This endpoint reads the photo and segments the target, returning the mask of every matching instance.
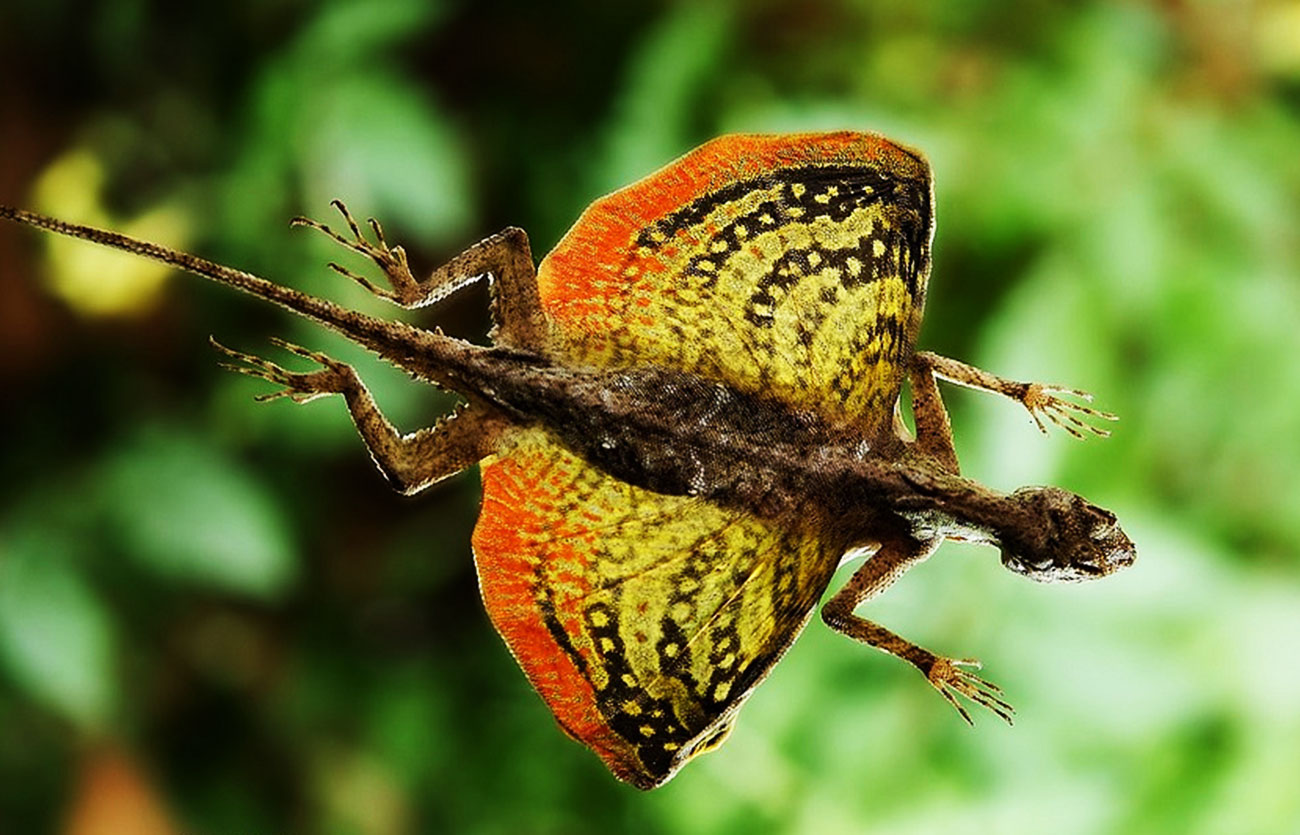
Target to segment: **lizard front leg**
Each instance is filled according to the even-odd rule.
[[[919,670],[936,690],[952,705],[967,723],[974,724],[958,695],[990,710],[1004,720],[1011,724],[1013,708],[1001,698],[1000,688],[974,674],[981,664],[973,659],[955,659],[939,656],[910,642],[880,625],[854,614],[857,607],[881,594],[910,568],[926,559],[937,547],[939,540],[923,542],[906,537],[898,536],[885,539],[877,551],[854,574],[847,584],[822,607],[822,620],[834,630],[909,662]]]
[[[965,363],[929,352],[917,352],[913,357],[911,367],[914,382],[916,373],[928,373],[967,387],[1003,395],[1023,404],[1040,430],[1046,435],[1047,429],[1041,418],[1046,418],[1076,438],[1083,439],[1085,431],[1106,438],[1111,432],[1081,420],[1079,416],[1112,421],[1118,419],[1116,415],[1058,397],[1065,393],[1091,402],[1092,395],[1084,391],[1046,384],[1013,381],[990,373]]]
[[[929,367],[919,362],[913,362],[908,369],[913,417],[916,428],[915,449],[934,458],[943,469],[955,474],[959,473],[959,464],[955,450],[950,420],[933,372]]]
[[[285,396],[301,404],[333,393],[343,395],[355,426],[379,469],[394,488],[405,495],[414,494],[472,466],[495,450],[508,422],[480,408],[465,407],[439,420],[434,426],[406,435],[401,434],[379,410],[368,390],[352,367],[327,356],[278,339],[272,340],[275,345],[321,365],[321,369],[310,372],[292,372],[272,362],[225,347],[212,339],[214,347],[238,362],[222,364],[226,368],[284,386],[281,390],[258,396],[256,400],[265,401]]]
[[[412,309],[435,303],[484,276],[489,276],[492,282],[492,314],[495,326],[492,336],[495,343],[544,354],[548,333],[536,282],[536,274],[527,234],[517,227],[510,227],[474,245],[434,271],[424,281],[417,281],[411,272],[405,250],[400,245],[390,247],[377,220],[369,218],[367,223],[375,240],[371,242],[340,200],[331,203],[341,214],[352,235],[351,240],[318,221],[302,217],[293,218],[291,225],[313,227],[345,247],[369,258],[384,272],[391,289],[381,288],[366,278],[336,263],[328,263],[331,269],[357,282],[372,293],[407,309]]]

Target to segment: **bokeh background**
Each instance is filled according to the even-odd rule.
[[[324,239],[284,224],[295,213],[327,214],[333,196],[380,218],[422,271],[509,223],[526,227],[540,258],[589,201],[723,132],[872,128],[925,150],[936,169],[939,224],[924,345],[1008,375],[1084,386],[1123,418],[1108,441],[1042,437],[1018,407],[965,391],[948,391],[965,471],[995,487],[1058,483],[1117,511],[1141,550],[1134,569],[1091,586],[1040,587],[1002,571],[992,550],[949,545],[869,610],[879,620],[941,653],[979,656],[1019,709],[1014,729],[985,715],[969,730],[910,668],[813,625],[749,703],[729,742],[650,795],[613,782],[595,757],[562,736],[486,621],[468,551],[478,494],[474,473],[411,500],[392,494],[372,467],[339,402],[253,404],[265,384],[219,371],[206,336],[261,353],[276,334],[360,363],[383,408],[407,430],[429,423],[449,402],[313,327],[221,287],[6,225],[0,236],[0,832],[374,833],[819,832],[1293,833],[1300,830],[1300,202],[1300,1],[892,2],[857,0],[601,3],[248,0],[211,4],[49,1],[0,7],[0,200],[169,242],[377,314],[393,312],[323,266],[341,254]],[[479,339],[487,325],[481,287],[414,319]]]

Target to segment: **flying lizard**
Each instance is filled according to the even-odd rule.
[[[841,132],[779,136],[735,135],[715,139],[651,175],[592,204],[537,267],[524,231],[512,227],[481,241],[420,281],[374,219],[364,228],[336,201],[346,228],[295,218],[372,260],[386,280],[382,285],[333,263],[333,269],[405,309],[432,305],[483,276],[491,277],[493,327],[486,347],[407,323],[376,318],[207,260],[121,235],[0,206],[0,217],[146,256],[251,293],[335,330],[424,381],[459,394],[464,403],[429,428],[403,435],[384,418],[354,369],[323,354],[276,340],[277,346],[315,364],[302,372],[214,343],[231,367],[279,386],[261,399],[341,396],[376,464],[397,490],[412,494],[478,464],[484,497],[471,544],[486,612],[527,676],[565,731],[594,751],[617,777],[645,790],[664,784],[689,760],[723,741],[743,704],[802,630],[846,555],[870,555],[820,610],[830,628],[912,663],[967,722],[974,704],[1010,721],[1012,710],[996,686],[977,676],[978,662],[933,654],[855,612],[950,538],[993,545],[1007,569],[1042,582],[1098,578],[1133,563],[1136,550],[1111,513],[1061,488],[1029,486],[1004,495],[961,476],[937,379],[1001,394],[1022,404],[1042,429],[1049,421],[1075,436],[1105,435],[1085,392],[1003,378],[916,347],[930,269],[933,205],[931,172],[924,156],[874,133]],[[898,417],[903,381],[909,384],[915,432]]]

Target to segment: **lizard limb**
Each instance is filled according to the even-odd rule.
[[[417,493],[475,464],[496,449],[498,442],[509,423],[474,404],[464,407],[441,419],[434,426],[406,435],[401,434],[379,410],[370,393],[352,367],[327,356],[278,339],[271,340],[276,346],[321,365],[320,371],[292,372],[270,361],[225,347],[213,339],[212,346],[237,362],[222,364],[225,368],[283,386],[280,390],[258,396],[257,401],[268,401],[285,396],[301,404],[331,394],[342,394],[358,431],[377,466],[393,487],[405,495]]]
[[[823,621],[834,630],[911,663],[956,710],[967,723],[973,724],[971,716],[959,700],[959,696],[988,709],[1010,724],[1012,720],[1013,707],[1001,698],[1001,689],[971,672],[980,668],[980,663],[973,659],[953,659],[936,655],[910,642],[878,624],[854,614],[856,607],[882,593],[910,568],[927,558],[937,547],[939,540],[921,542],[903,536],[883,540],[878,551],[857,570],[847,584],[826,603],[822,610]]]
[[[959,465],[954,446],[950,420],[939,390],[933,370],[924,364],[914,362],[908,368],[913,416],[916,428],[915,449],[935,459],[944,469],[955,474],[959,473]]]
[[[1093,395],[1080,390],[1039,383],[1017,382],[998,376],[961,362],[929,352],[918,352],[913,355],[912,366],[928,370],[932,374],[959,385],[1003,395],[1023,404],[1041,431],[1047,433],[1044,417],[1076,438],[1083,439],[1085,431],[1101,437],[1109,437],[1110,431],[1083,421],[1081,417],[1113,421],[1118,419],[1116,415],[1059,397],[1062,393],[1091,402]]]
[[[366,220],[374,242],[369,239],[341,201],[335,200],[331,203],[341,214],[351,233],[351,239],[317,221],[303,217],[294,218],[290,225],[314,228],[343,246],[370,259],[383,271],[391,289],[379,287],[368,279],[334,262],[328,264],[332,270],[355,281],[372,293],[409,310],[436,303],[484,276],[490,276],[492,281],[492,310],[495,328],[492,335],[495,343],[540,353],[545,344],[546,330],[536,283],[536,275],[527,234],[517,227],[510,227],[479,242],[436,269],[424,281],[417,281],[412,274],[404,247],[388,245],[381,225],[373,217]]]

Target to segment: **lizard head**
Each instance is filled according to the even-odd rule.
[[[1067,582],[1099,578],[1131,565],[1136,557],[1135,546],[1121,529],[1114,514],[1085,500],[1076,494],[1055,487],[1026,487],[1018,490],[1011,496],[1026,523],[1006,532],[999,538],[1002,549],[1002,563],[1010,570],[1040,582]]]

